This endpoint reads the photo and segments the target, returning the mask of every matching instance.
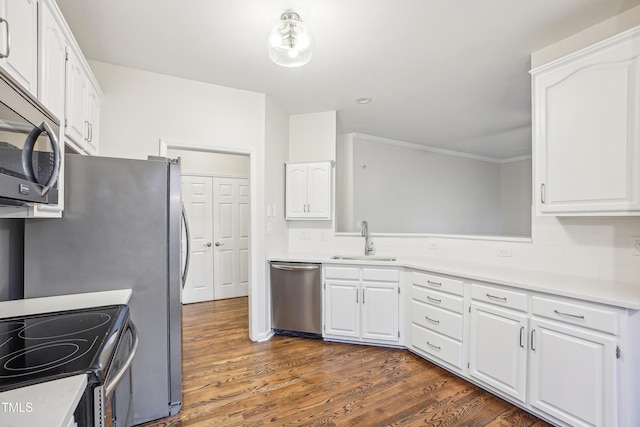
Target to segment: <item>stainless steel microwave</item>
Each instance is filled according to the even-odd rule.
[[[12,78],[0,72],[0,204],[9,205],[23,205],[35,203],[54,204],[58,202],[58,178],[60,169],[61,155],[58,140],[60,129],[60,122],[33,97],[19,86]]]

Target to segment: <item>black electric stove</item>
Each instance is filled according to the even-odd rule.
[[[89,384],[103,383],[120,337],[127,324],[129,317],[129,311],[127,305],[116,305],[9,318],[0,320],[0,392],[37,383],[79,374],[87,374]]]

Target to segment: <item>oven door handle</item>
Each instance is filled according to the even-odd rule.
[[[131,365],[136,354],[138,346],[139,340],[137,329],[134,323],[130,320],[129,320],[127,329],[131,331],[133,340],[131,351],[125,362],[123,364],[121,368],[113,378],[104,387],[105,392],[104,395],[109,397],[115,390],[115,389]]]
[[[41,196],[45,197],[57,181],[59,177],[61,157],[59,145],[55,134],[45,120],[40,124],[32,129],[27,138],[23,147],[22,156],[22,164],[25,175],[31,182],[38,183],[32,164],[33,153],[36,141],[43,132],[47,134],[52,148],[54,159],[53,168],[49,179],[41,190]]]

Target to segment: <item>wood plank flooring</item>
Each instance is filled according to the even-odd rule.
[[[178,415],[148,423],[144,426],[378,426],[526,426],[545,427],[550,425],[430,363],[404,350],[325,342],[318,340],[277,336],[268,342],[252,343],[248,338],[248,301],[246,297],[183,306],[183,408]]]

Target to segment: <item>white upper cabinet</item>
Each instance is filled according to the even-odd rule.
[[[286,163],[286,219],[306,219],[327,220],[331,219],[331,193],[332,171],[332,162],[328,161],[323,161],[319,162],[299,163]]]
[[[21,85],[35,96],[37,95],[37,0],[0,0],[0,66]]]
[[[100,101],[103,96],[86,65],[81,54],[73,49],[69,49],[68,53],[66,77],[65,114],[65,135],[68,141],[73,147],[86,154],[98,154]]]
[[[38,98],[58,119],[62,120],[64,113],[65,92],[67,39],[64,33],[62,19],[52,1],[47,0],[40,3],[39,14],[38,50],[39,54],[38,81]]]
[[[536,172],[534,196],[538,214],[591,216],[640,215],[640,143],[638,129],[640,122],[640,28],[636,28],[538,68],[532,70],[534,105],[533,117]]]

